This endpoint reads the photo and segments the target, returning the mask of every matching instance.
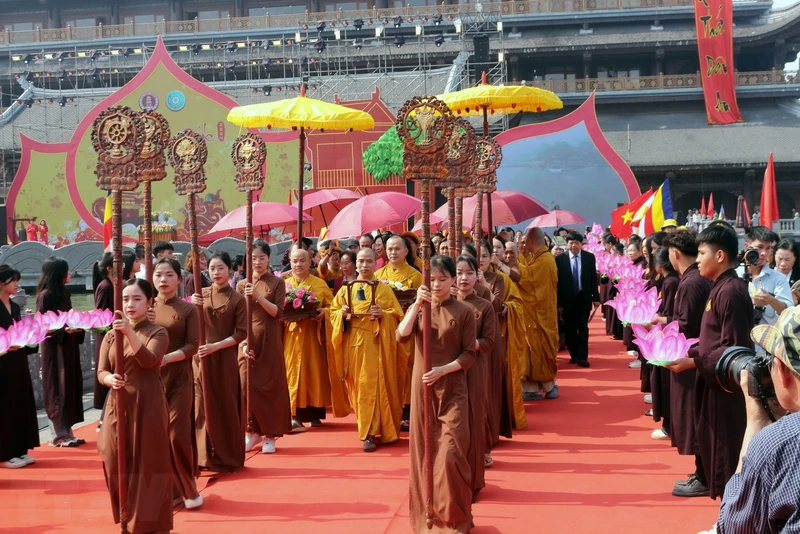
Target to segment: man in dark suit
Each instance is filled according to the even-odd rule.
[[[575,363],[582,367],[589,367],[588,356],[588,321],[591,310],[600,306],[600,302],[595,259],[593,254],[583,251],[583,236],[576,232],[570,232],[566,238],[568,251],[556,257],[558,276],[558,306],[562,311],[565,330],[565,341],[571,357],[570,363]]]

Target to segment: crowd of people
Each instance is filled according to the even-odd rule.
[[[314,243],[306,238],[289,248],[280,262],[272,262],[272,247],[262,240],[253,241],[251,282],[247,281],[244,258],[221,252],[178,263],[171,243],[156,243],[152,259],[127,251],[123,254],[123,303],[108,334],[97,334],[95,407],[102,410],[97,439],[115,519],[119,522],[118,433],[127,437],[129,532],[169,531],[176,504],[192,509],[203,505],[195,480],[201,470],[226,474],[243,469],[245,453],[259,447],[263,454],[276,453],[278,438],[324,425],[327,417],[356,416],[358,441],[366,454],[397,441],[404,431],[410,434],[410,519],[415,532],[426,532],[423,401],[425,387],[430,388],[433,405],[434,532],[467,532],[473,527],[472,506],[485,484],[484,471],[493,466],[492,451],[501,439],[527,426],[524,403],[559,398],[556,357],[561,345],[569,352],[571,365],[590,368],[589,323],[600,307],[608,336],[622,341],[641,377],[641,388],[656,424],[652,439],[669,440],[681,455],[694,456],[695,472],[671,488],[676,497],[724,496],[721,518],[742,517],[747,481],[725,494],[725,486],[742,468],[741,458],[749,441],[751,400],[720,388],[715,368],[727,347],[753,347],[754,325],[799,327],[784,317],[797,313],[798,245],[762,227],[749,228],[743,253],[734,228],[715,221],[699,234],[668,221],[664,229],[643,239],[630,235],[624,243],[608,232],[600,238],[606,251],[642,266],[648,286],[657,288],[662,303],[651,325],[676,321],[685,337],[701,339],[688,355],[665,367],[650,366],[638,352],[631,330],[607,303],[616,296],[616,281],[600,275],[593,253],[582,249],[586,233],[560,228],[551,237],[538,227],[516,235],[509,227],[476,242],[467,233],[458,252],[443,233],[431,239],[430,286],[423,285],[421,239],[415,234],[370,233],[347,240]],[[83,418],[79,349],[86,332],[61,329],[41,344],[44,400],[54,447],[76,447],[86,443],[71,431]],[[0,423],[0,460],[2,467],[19,468],[36,462],[28,453],[40,444],[26,355],[35,349],[21,348],[0,357],[0,377],[9,385],[0,389],[1,403],[14,407]],[[60,258],[45,260],[37,292],[37,312],[71,310],[69,265]],[[20,319],[20,308],[9,299],[17,292],[20,274],[7,264],[0,267],[0,328]],[[114,259],[106,252],[95,267],[95,306],[113,311]],[[431,304],[432,370],[424,370],[422,307]],[[125,429],[119,428],[117,397],[111,390],[125,391]],[[117,336],[122,338],[125,368],[119,368],[114,349]],[[191,272],[196,260],[203,270],[202,287],[196,289]],[[153,261],[153,284],[143,278],[145,261]],[[796,351],[783,360],[800,370]],[[774,343],[761,349],[775,355]],[[247,300],[253,311],[248,325]]]

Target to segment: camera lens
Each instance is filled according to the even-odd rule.
[[[744,257],[746,263],[750,265],[754,265],[758,264],[760,258],[760,254],[758,250],[753,248],[746,250]]]
[[[740,377],[742,369],[747,369],[756,355],[754,350],[744,347],[732,347],[725,350],[723,355],[717,363],[715,370],[716,377],[722,389],[730,393],[737,393],[742,392],[740,384]]]

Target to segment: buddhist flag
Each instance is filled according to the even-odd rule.
[[[720,220],[725,220],[725,214],[724,205],[721,205],[718,218]]]
[[[108,247],[111,241],[113,232],[112,227],[112,192],[108,191],[105,203],[103,223],[103,245],[104,249]]]
[[[619,238],[628,238],[633,232],[631,225],[634,216],[638,211],[642,205],[646,203],[654,194],[652,188],[629,203],[619,207],[611,213],[611,223],[610,227],[611,233]]]
[[[637,228],[636,233],[642,237],[646,236],[661,230],[665,220],[674,218],[672,206],[669,181],[665,180],[664,182],[650,199],[641,206],[633,218],[632,226]]]

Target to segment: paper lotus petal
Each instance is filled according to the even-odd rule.
[[[48,332],[48,328],[43,324],[34,322],[31,326],[26,344],[25,346],[34,347],[42,342],[47,338]]]
[[[115,318],[113,310],[106,310],[96,309],[87,313],[91,316],[90,323],[90,331],[98,333],[104,333],[109,330]]]
[[[10,348],[10,339],[7,331],[3,329],[0,329],[0,356],[8,352]]]
[[[74,309],[67,312],[66,326],[74,330],[88,330],[93,327],[94,317],[90,312],[84,312]]]
[[[700,340],[693,338],[687,339],[684,334],[679,332],[678,322],[673,321],[662,329],[660,325],[656,325],[649,332],[643,327],[636,325],[632,326],[635,337],[633,341],[640,349],[641,355],[653,365],[663,366],[686,356],[690,347]]]
[[[658,290],[654,287],[647,291],[629,291],[621,292],[611,301],[606,304],[614,308],[620,321],[625,324],[649,324],[651,320],[658,310],[661,301],[658,297]]]
[[[54,331],[65,327],[68,314],[65,312],[59,312],[57,313],[51,310],[44,313],[38,313],[33,317],[34,321],[47,327],[49,331]]]
[[[602,227],[599,223],[594,223],[592,226],[591,230],[591,234],[596,235],[594,236],[600,237],[602,236],[604,232]]]

